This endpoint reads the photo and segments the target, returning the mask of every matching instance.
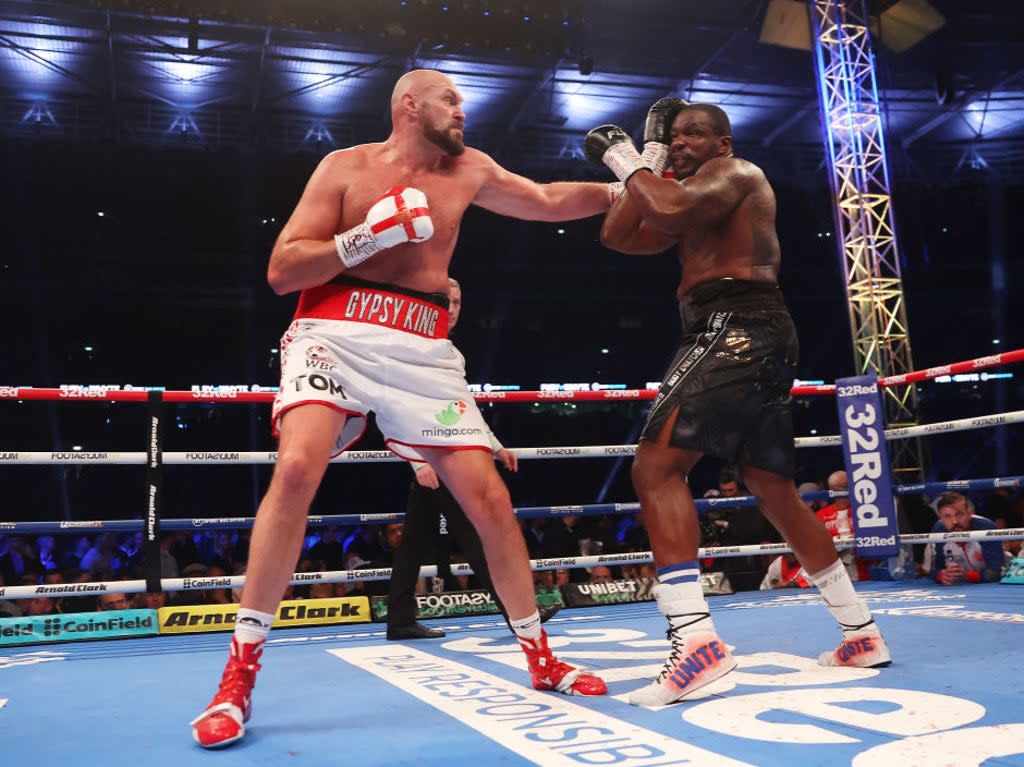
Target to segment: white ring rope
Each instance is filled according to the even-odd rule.
[[[63,385],[58,388],[0,386],[0,399],[46,401],[103,401],[146,402],[152,393],[158,393],[164,403],[184,403],[196,401],[240,403],[271,403],[279,387],[244,386],[214,387],[181,391],[168,390],[164,387],[145,387],[93,385]],[[482,402],[504,402],[535,403],[540,401],[647,400],[657,397],[657,389],[601,389],[599,384],[593,384],[591,389],[524,391],[485,391],[471,392],[472,398]],[[878,378],[878,385],[882,388],[921,382],[944,376],[970,372],[1024,360],[1024,349],[1017,349],[979,358],[936,366],[931,368]],[[791,392],[794,396],[835,395],[835,384],[819,385],[793,385]]]
[[[102,593],[141,593],[146,591],[146,580],[131,580],[33,586],[13,586],[0,589],[0,597],[8,599],[32,598],[37,596],[68,597]],[[586,556],[572,556],[530,560],[532,570],[588,568],[597,565],[647,564],[654,561],[652,552],[627,552],[629,553]],[[900,535],[900,544],[915,544],[992,539],[1005,540],[1024,539],[1024,528]],[[387,580],[391,575],[391,567],[361,570],[345,570],[310,573],[295,573],[290,583],[294,585],[308,585],[312,583],[342,583]],[[169,592],[203,590],[238,589],[244,585],[245,575],[233,576],[161,579],[162,589]],[[786,542],[737,546],[705,547],[698,549],[698,559],[721,558],[792,552]],[[853,548],[855,544],[852,536],[833,538],[838,550]],[[453,563],[450,568],[453,575],[474,574],[467,563]],[[436,564],[421,567],[420,578],[437,576]]]
[[[0,451],[0,465],[146,464],[146,452],[76,451]],[[0,587],[0,598],[18,599],[39,596],[69,596],[106,592],[137,593],[146,592],[146,580],[139,579],[86,583]],[[892,440],[1023,422],[1024,414],[1023,410],[999,414],[884,430],[885,438]],[[169,451],[162,453],[163,465],[274,464],[277,458],[277,451]],[[510,450],[520,459],[585,458],[634,455],[637,445],[600,445],[589,446],[517,448]],[[644,564],[654,561],[651,552],[628,553],[530,560],[533,570],[591,567],[595,565]],[[903,534],[899,538],[902,544],[917,544],[995,538],[1003,540],[1024,539],[1024,527],[954,533]],[[385,580],[391,576],[391,568],[294,574],[291,583],[297,585]],[[160,579],[164,591],[181,591],[242,588],[245,575],[219,577]],[[698,558],[709,558],[775,554],[793,551],[786,543],[700,548]],[[350,451],[334,459],[330,463],[359,463],[398,462],[403,460],[388,450],[375,451]],[[842,445],[840,435],[797,437],[794,442],[796,448]],[[43,390],[1,388],[0,399],[47,399],[52,392]],[[901,383],[910,375],[925,378],[935,377],[951,366],[886,379],[886,383]],[[969,362],[976,367],[985,367],[1012,359],[998,355]],[[834,539],[837,549],[853,548],[855,543],[852,537]],[[467,564],[453,564],[452,574],[473,574]],[[542,393],[542,398],[572,399],[567,392]],[[437,566],[421,567],[420,577],[437,576]],[[623,393],[602,392],[601,399],[624,398]],[[104,398],[105,392],[88,392],[89,399]],[[77,392],[58,392],[59,396],[79,397]],[[645,393],[629,391],[627,395],[647,398]],[[1014,361],[1024,353],[1024,349],[1013,352]],[[243,399],[255,401],[260,395],[249,395]],[[127,393],[111,399],[128,399]]]
[[[74,451],[26,452],[0,452],[0,464],[45,465],[91,464],[96,465],[114,465],[145,464],[146,452]],[[892,440],[1024,422],[1024,409],[998,414],[884,430],[886,438]],[[256,464],[274,464],[277,457],[277,451],[188,451],[163,453],[163,465]],[[597,445],[520,448],[510,449],[520,460],[572,458],[587,458],[634,455],[637,445]],[[331,463],[358,463],[399,462],[404,460],[387,450],[372,451],[350,451],[332,460]],[[841,435],[812,436],[794,439],[796,448],[841,445]]]

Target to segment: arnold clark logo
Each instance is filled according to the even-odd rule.
[[[449,402],[447,407],[435,415],[435,419],[444,426],[451,426],[457,423],[466,411],[467,407],[467,402],[459,400]]]

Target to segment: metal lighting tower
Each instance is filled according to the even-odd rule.
[[[864,0],[809,0],[822,123],[824,127],[834,211],[846,285],[855,363],[858,374],[897,375],[913,370],[888,176],[880,107]],[[891,465],[897,482],[921,481],[924,473],[920,442],[916,439],[890,442]],[[917,399],[913,384],[884,388],[887,427],[917,424]]]

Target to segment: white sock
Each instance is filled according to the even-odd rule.
[[[659,609],[667,618],[671,629],[687,633],[706,630],[715,631],[710,615],[709,608],[699,580],[679,583],[659,583],[654,591]]]
[[[535,611],[533,614],[521,619],[515,620],[510,620],[510,624],[515,634],[519,637],[526,639],[536,639],[540,638],[542,629],[539,612]]]
[[[275,615],[246,608],[239,608],[235,624],[234,637],[241,643],[262,643],[268,638]]]
[[[811,580],[819,590],[829,610],[839,623],[844,631],[848,631],[862,629],[873,622],[870,612],[864,602],[857,596],[849,576],[841,560],[837,559],[831,566],[817,573],[809,574]]]

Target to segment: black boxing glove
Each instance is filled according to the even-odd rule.
[[[660,176],[667,165],[671,140],[671,127],[675,118],[684,107],[688,106],[688,102],[678,97],[666,97],[660,99],[651,106],[647,115],[644,132],[644,147],[641,157],[654,173]]]
[[[611,169],[620,181],[625,182],[636,172],[643,169],[651,170],[651,166],[643,160],[630,137],[622,128],[608,124],[592,129],[585,138],[584,149],[586,156],[593,162],[602,163]]]

